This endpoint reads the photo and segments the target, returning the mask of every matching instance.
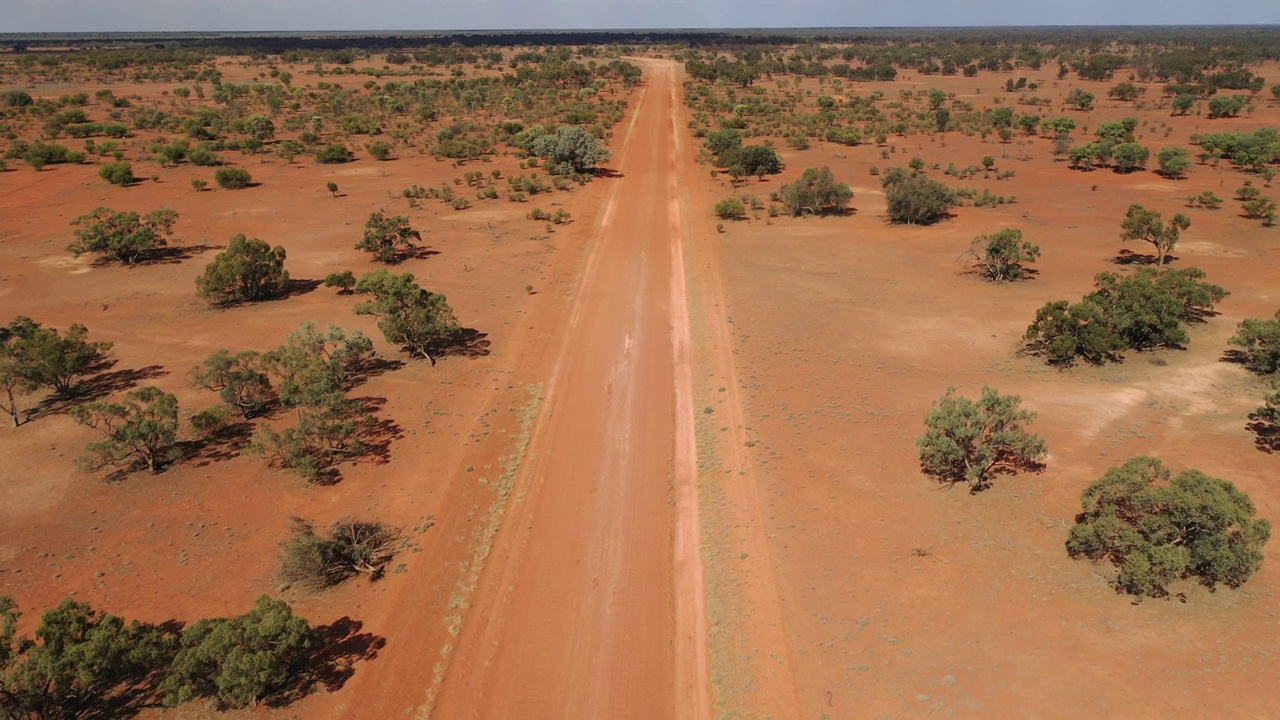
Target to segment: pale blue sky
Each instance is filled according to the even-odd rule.
[[[960,0],[0,0],[0,32],[115,31],[197,31],[542,29],[935,26],[996,25],[1251,24],[1280,24],[1280,0]]]

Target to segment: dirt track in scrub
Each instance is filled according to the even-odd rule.
[[[433,716],[444,718],[707,718],[706,662],[697,660],[703,636],[697,521],[680,517],[696,511],[691,385],[681,264],[676,148],[672,132],[674,65],[651,62],[630,126],[612,165],[621,176],[596,220],[599,234],[589,256],[549,379],[543,412],[534,428],[526,463],[486,570]]]

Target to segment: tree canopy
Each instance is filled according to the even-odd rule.
[[[225,305],[266,300],[279,295],[288,287],[289,273],[283,268],[287,253],[282,246],[271,247],[268,243],[257,238],[247,239],[244,234],[239,234],[231,239],[226,250],[216,256],[196,282],[197,295],[217,305]]]
[[[1020,409],[1021,397],[1014,395],[1003,396],[990,387],[984,387],[979,400],[975,401],[955,394],[955,388],[949,388],[944,396],[935,403],[925,419],[926,432],[916,440],[923,472],[948,483],[967,482],[974,493],[986,488],[993,472],[1010,472],[1037,467],[1048,451],[1044,440],[1028,431],[1027,426],[1035,419],[1035,413]]]
[[[72,224],[81,228],[75,231],[76,240],[68,246],[67,250],[77,256],[87,253],[96,253],[125,264],[132,264],[138,262],[157,249],[165,246],[178,216],[176,210],[161,208],[143,216],[131,211],[117,212],[105,207],[99,207],[92,212],[75,219]]]
[[[79,423],[97,430],[103,439],[88,444],[80,463],[83,469],[93,471],[108,466],[122,466],[127,470],[143,465],[153,473],[159,472],[163,465],[177,457],[174,448],[178,427],[178,403],[176,397],[152,385],[127,392],[119,402],[97,401],[72,409],[70,414]]]
[[[1030,271],[1025,266],[1036,261],[1041,253],[1039,247],[1024,240],[1021,229],[1007,228],[988,235],[981,235],[975,238],[968,253],[978,273],[991,282],[1003,282],[1021,279],[1028,276]]]
[[[387,341],[404,348],[412,355],[422,357],[434,362],[439,353],[456,341],[461,329],[444,295],[431,292],[417,285],[411,273],[394,275],[384,269],[363,274],[355,287],[356,293],[369,295],[373,298],[354,307],[355,314],[375,316]]]
[[[1112,562],[1119,568],[1114,582],[1117,590],[1141,597],[1166,596],[1169,583],[1192,577],[1211,588],[1220,583],[1237,589],[1262,565],[1262,549],[1272,533],[1269,521],[1255,518],[1255,508],[1249,497],[1231,483],[1191,469],[1175,476],[1155,457],[1135,457],[1119,467],[1112,467],[1082,493],[1082,511],[1066,543],[1071,557]]]
[[[48,387],[63,398],[75,394],[77,380],[84,375],[97,370],[110,355],[113,345],[109,342],[92,342],[87,340],[88,330],[84,325],[72,324],[63,335],[53,328],[44,327],[27,317],[21,315],[11,322],[6,330],[6,352],[16,364],[16,370],[27,383],[35,387]]]
[[[900,168],[891,168],[882,178],[882,185],[885,192],[889,217],[892,222],[915,224],[931,224],[946,217],[948,212],[956,203],[955,194],[944,184],[919,173],[908,174]]]
[[[1040,309],[1024,336],[1026,351],[1045,357],[1050,364],[1070,365],[1077,357],[1096,364],[1119,359],[1118,352],[1123,349],[1148,350],[1183,347],[1189,340],[1185,323],[1200,321],[1229,293],[1222,288],[1204,281],[1205,273],[1195,267],[1179,270],[1144,267],[1131,274],[1101,273],[1095,277],[1095,290],[1074,305],[1066,301],[1049,302]]]
[[[401,216],[385,217],[382,212],[372,212],[367,220],[363,237],[355,246],[355,249],[369,252],[380,262],[392,264],[400,261],[402,252],[412,250],[414,246],[412,239],[421,240],[421,234],[412,228],[408,218]]]
[[[800,179],[792,183],[783,185],[779,192],[780,198],[787,210],[795,217],[807,212],[820,215],[836,213],[844,211],[853,197],[853,192],[847,184],[836,181],[830,169],[825,166],[821,168],[807,168]]]
[[[575,124],[557,127],[554,132],[543,135],[534,140],[531,147],[533,154],[545,159],[552,164],[552,170],[558,174],[567,174],[585,172],[608,160],[611,155],[607,147],[595,136]]]
[[[1174,249],[1182,232],[1190,227],[1190,219],[1181,213],[1175,214],[1166,226],[1160,212],[1148,210],[1140,204],[1131,204],[1122,223],[1121,241],[1138,240],[1152,244],[1157,253],[1157,265],[1164,265],[1169,253]]]
[[[1246,319],[1240,322],[1235,333],[1228,342],[1233,346],[1242,348],[1241,353],[1247,367],[1254,372],[1265,375],[1272,375],[1280,373],[1280,310],[1277,311],[1273,319]]]

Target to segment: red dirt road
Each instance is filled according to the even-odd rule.
[[[598,229],[549,378],[543,412],[535,424],[525,463],[432,715],[443,718],[706,718],[710,712],[698,526],[689,336],[680,243],[681,230],[676,141],[673,132],[675,65],[652,63],[613,165],[622,176],[596,219]]]

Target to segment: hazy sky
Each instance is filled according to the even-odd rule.
[[[390,30],[648,28],[824,27],[1006,25],[1214,24],[1280,24],[1280,0],[930,0],[0,0],[0,32],[239,30]]]

